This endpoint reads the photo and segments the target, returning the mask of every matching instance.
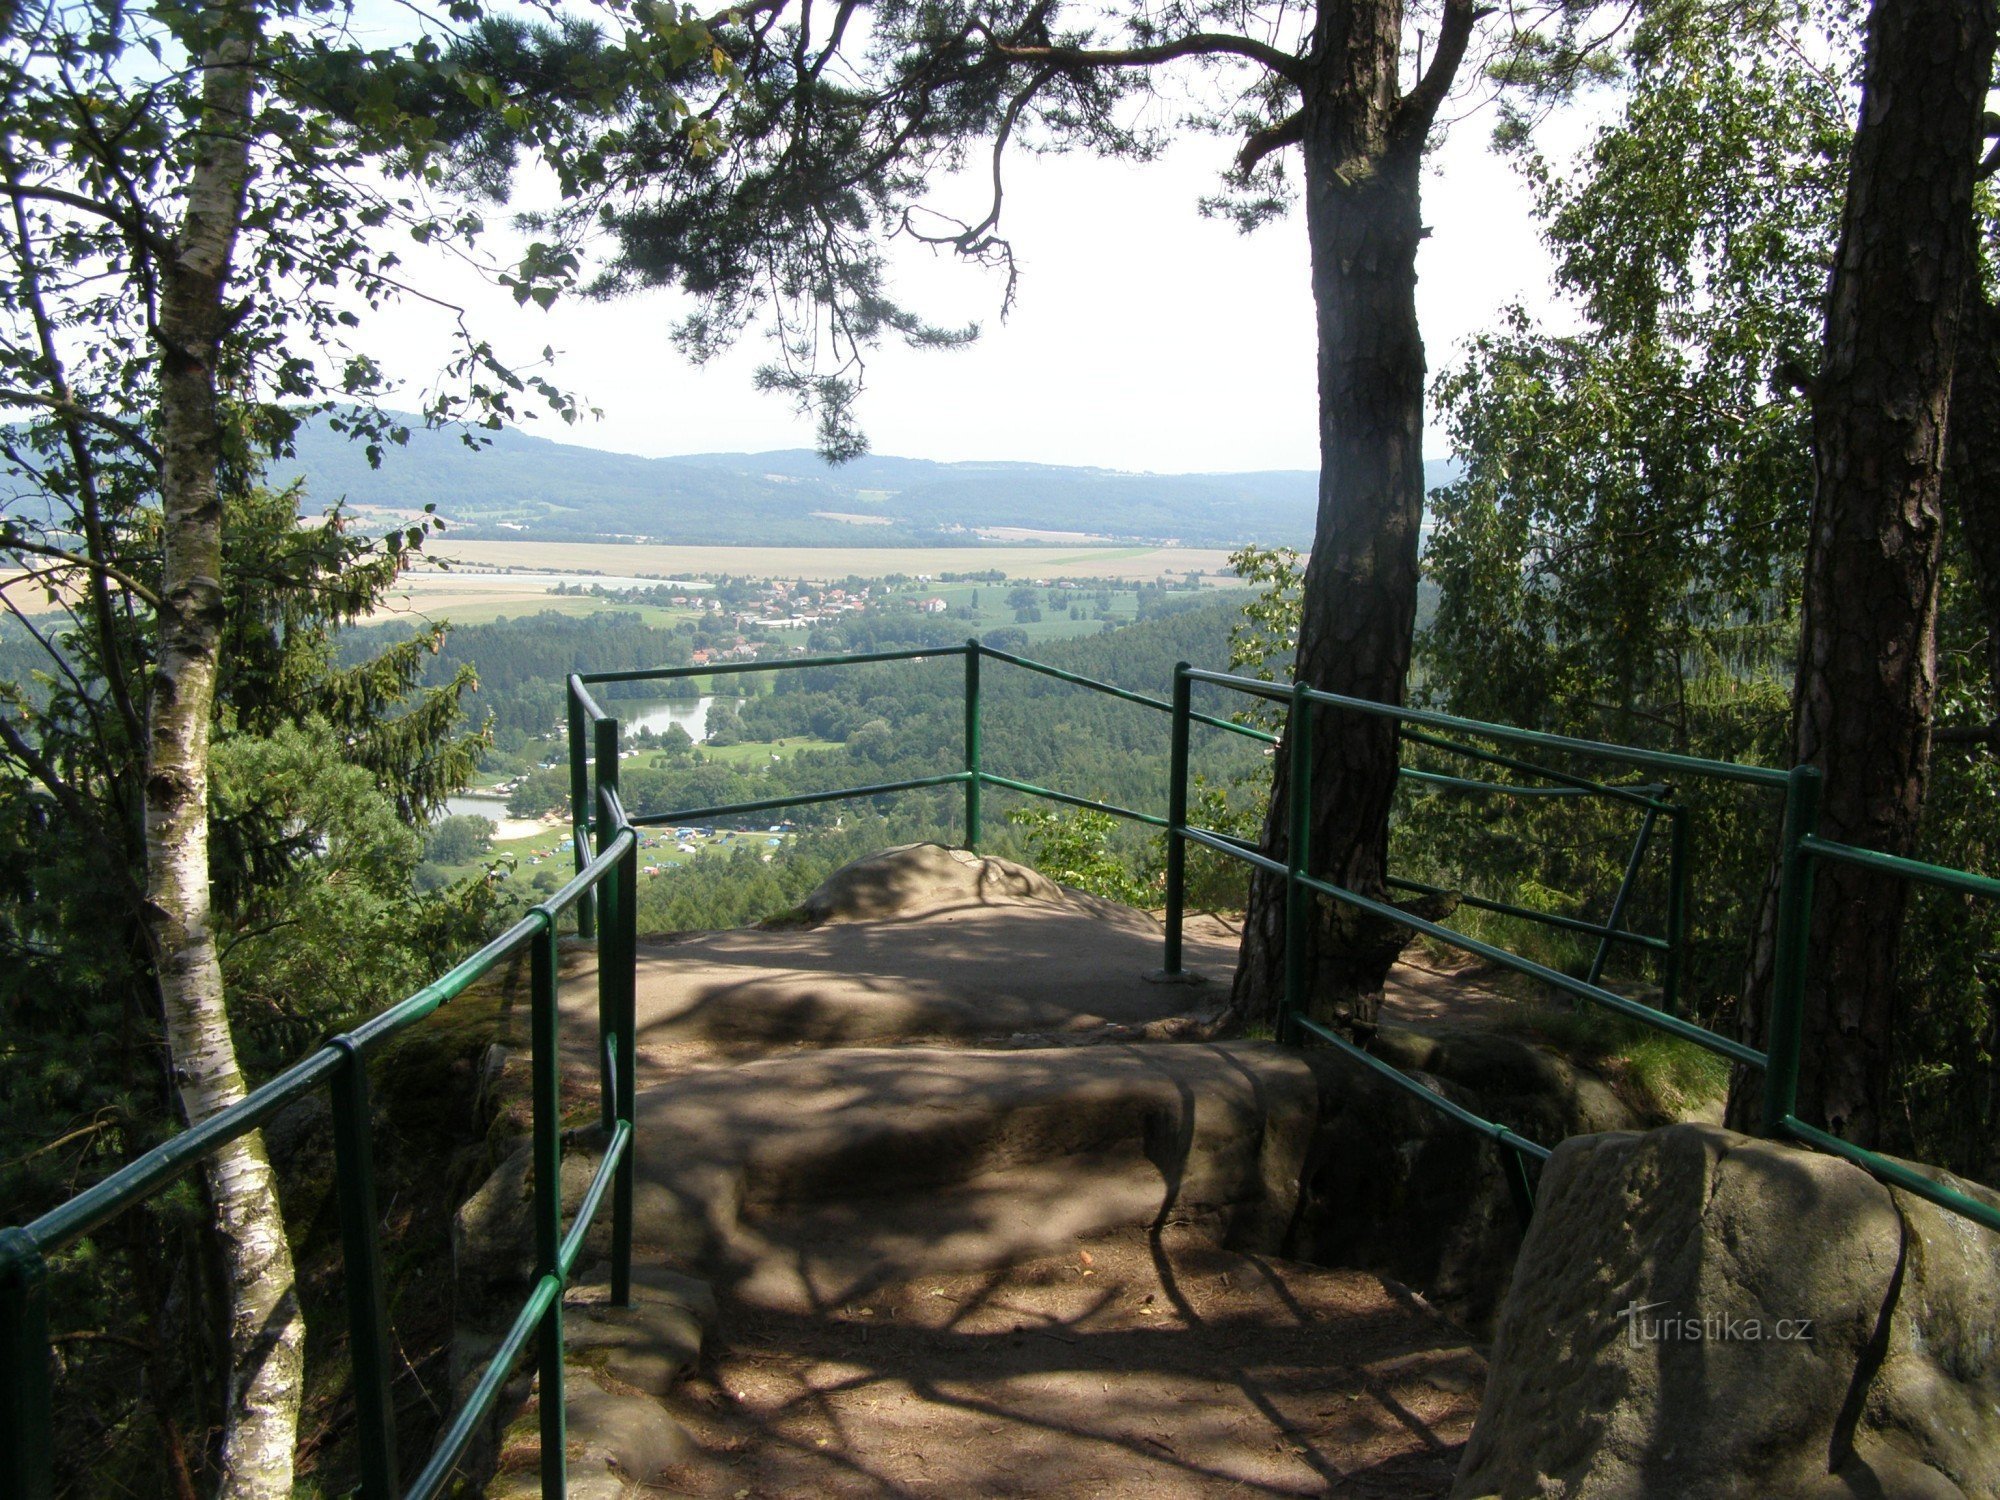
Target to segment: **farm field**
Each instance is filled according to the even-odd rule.
[[[650,626],[669,627],[695,612],[633,603],[597,596],[552,594],[546,581],[510,580],[503,575],[422,571],[407,576],[383,606],[368,617],[373,624],[402,617],[445,618],[458,625],[481,625],[531,614],[552,613],[578,618],[613,608],[638,615]]]
[[[464,565],[484,568],[681,577],[724,574],[747,577],[839,581],[851,576],[875,579],[893,574],[928,575],[996,570],[1017,579],[1101,578],[1148,582],[1196,571],[1217,582],[1231,581],[1226,550],[1107,545],[934,548],[815,548],[477,541],[454,541],[448,536],[429,545],[426,552]]]

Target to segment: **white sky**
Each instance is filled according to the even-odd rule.
[[[1193,138],[1152,166],[1051,157],[1012,159],[1004,225],[1023,268],[1017,306],[1007,323],[997,322],[999,280],[915,246],[898,256],[898,286],[941,323],[978,319],[985,333],[970,349],[942,352],[884,348],[871,359],[860,417],[877,453],[943,460],[1007,459],[1168,472],[1317,467],[1314,347],[1304,224],[1299,212],[1248,237],[1196,211],[1231,149],[1224,140]],[[760,336],[701,371],[690,368],[667,340],[681,300],[658,292],[603,305],[566,300],[546,314],[458,279],[451,291],[473,306],[473,326],[519,356],[555,346],[557,379],[603,416],[569,429],[545,419],[529,429],[568,442],[650,456],[811,446],[814,429],[783,396],[756,393],[750,375],[767,354]],[[1511,299],[1545,308],[1547,264],[1518,174],[1488,150],[1490,115],[1459,120],[1434,160],[1423,190],[1430,236],[1419,253],[1419,312],[1434,373]],[[419,386],[436,361],[441,325],[419,308],[403,308],[363,330],[363,340],[390,370]],[[1446,454],[1433,417],[1429,456]]]

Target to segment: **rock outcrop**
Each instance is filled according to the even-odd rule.
[[[1058,904],[1065,902],[1064,889],[1032,869],[1004,859],[930,842],[892,848],[854,861],[837,870],[803,900],[797,914],[810,924],[905,918],[952,907],[1009,904],[1036,901]]]
[[[1564,1142],[1544,1171],[1538,1203],[1502,1313],[1487,1392],[1453,1492],[1455,1496],[1661,1496],[2000,1496],[2000,1236],[1879,1182],[1846,1161],[1701,1125],[1680,1125],[1643,1134],[1608,1133]]]
[[[1286,1254],[1314,1263],[1383,1271],[1414,1287],[1467,1328],[1488,1333],[1505,1294],[1523,1233],[1494,1144],[1357,1063],[1326,1048],[1301,1053],[1320,1081],[1319,1119]],[[1384,1027],[1370,1044],[1373,1052],[1452,1101],[1549,1144],[1582,1133],[1632,1128],[1640,1122],[1602,1080],[1523,1040],[1487,1031],[1455,1029],[1424,1033]]]

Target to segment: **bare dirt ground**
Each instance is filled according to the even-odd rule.
[[[1080,1242],[1073,1251],[988,1273],[915,1276],[816,1315],[724,1300],[722,1346],[713,1364],[673,1402],[702,1456],[673,1474],[677,1489],[704,1497],[1048,1496],[1159,1497],[1242,1495],[1428,1496],[1445,1494],[1483,1386],[1484,1364],[1455,1330],[1407,1293],[1371,1276],[1222,1251],[1192,1237],[1132,1230]]]
[[[643,1492],[709,1497],[1444,1495],[1483,1392],[1484,1362],[1463,1331],[1389,1279],[1221,1247],[1278,1244],[1285,1221],[1280,1178],[1295,1184],[1316,1108],[1309,1072],[1265,1043],[1183,1046],[1166,1039],[1179,1018],[1210,1014],[1227,999],[1236,933],[1210,917],[1190,920],[1187,961],[1207,982],[1161,985],[1158,921],[1090,898],[978,900],[956,894],[895,919],[684,936],[645,944],[640,961],[640,1230],[647,1258],[709,1282],[718,1312],[698,1368],[663,1403],[685,1436],[683,1462],[648,1478]],[[1398,989],[1405,1009],[1454,1021],[1481,998],[1455,994],[1454,976],[1417,971]],[[570,948],[562,965],[571,1036],[595,1032],[593,955]]]

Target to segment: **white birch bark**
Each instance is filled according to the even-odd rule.
[[[164,558],[159,658],[149,698],[145,826],[150,924],[172,1065],[188,1122],[197,1124],[246,1094],[228,1021],[210,908],[207,808],[209,744],[223,613],[217,359],[230,319],[225,296],[251,168],[248,133],[262,25],[255,0],[221,0],[203,9],[206,35],[200,113],[182,222],[162,274],[157,336],[161,349],[160,428]],[[227,1293],[230,1375],[219,1494],[229,1500],[286,1500],[291,1495],[305,1337],[274,1177],[260,1137],[253,1133],[211,1158],[206,1170]]]

